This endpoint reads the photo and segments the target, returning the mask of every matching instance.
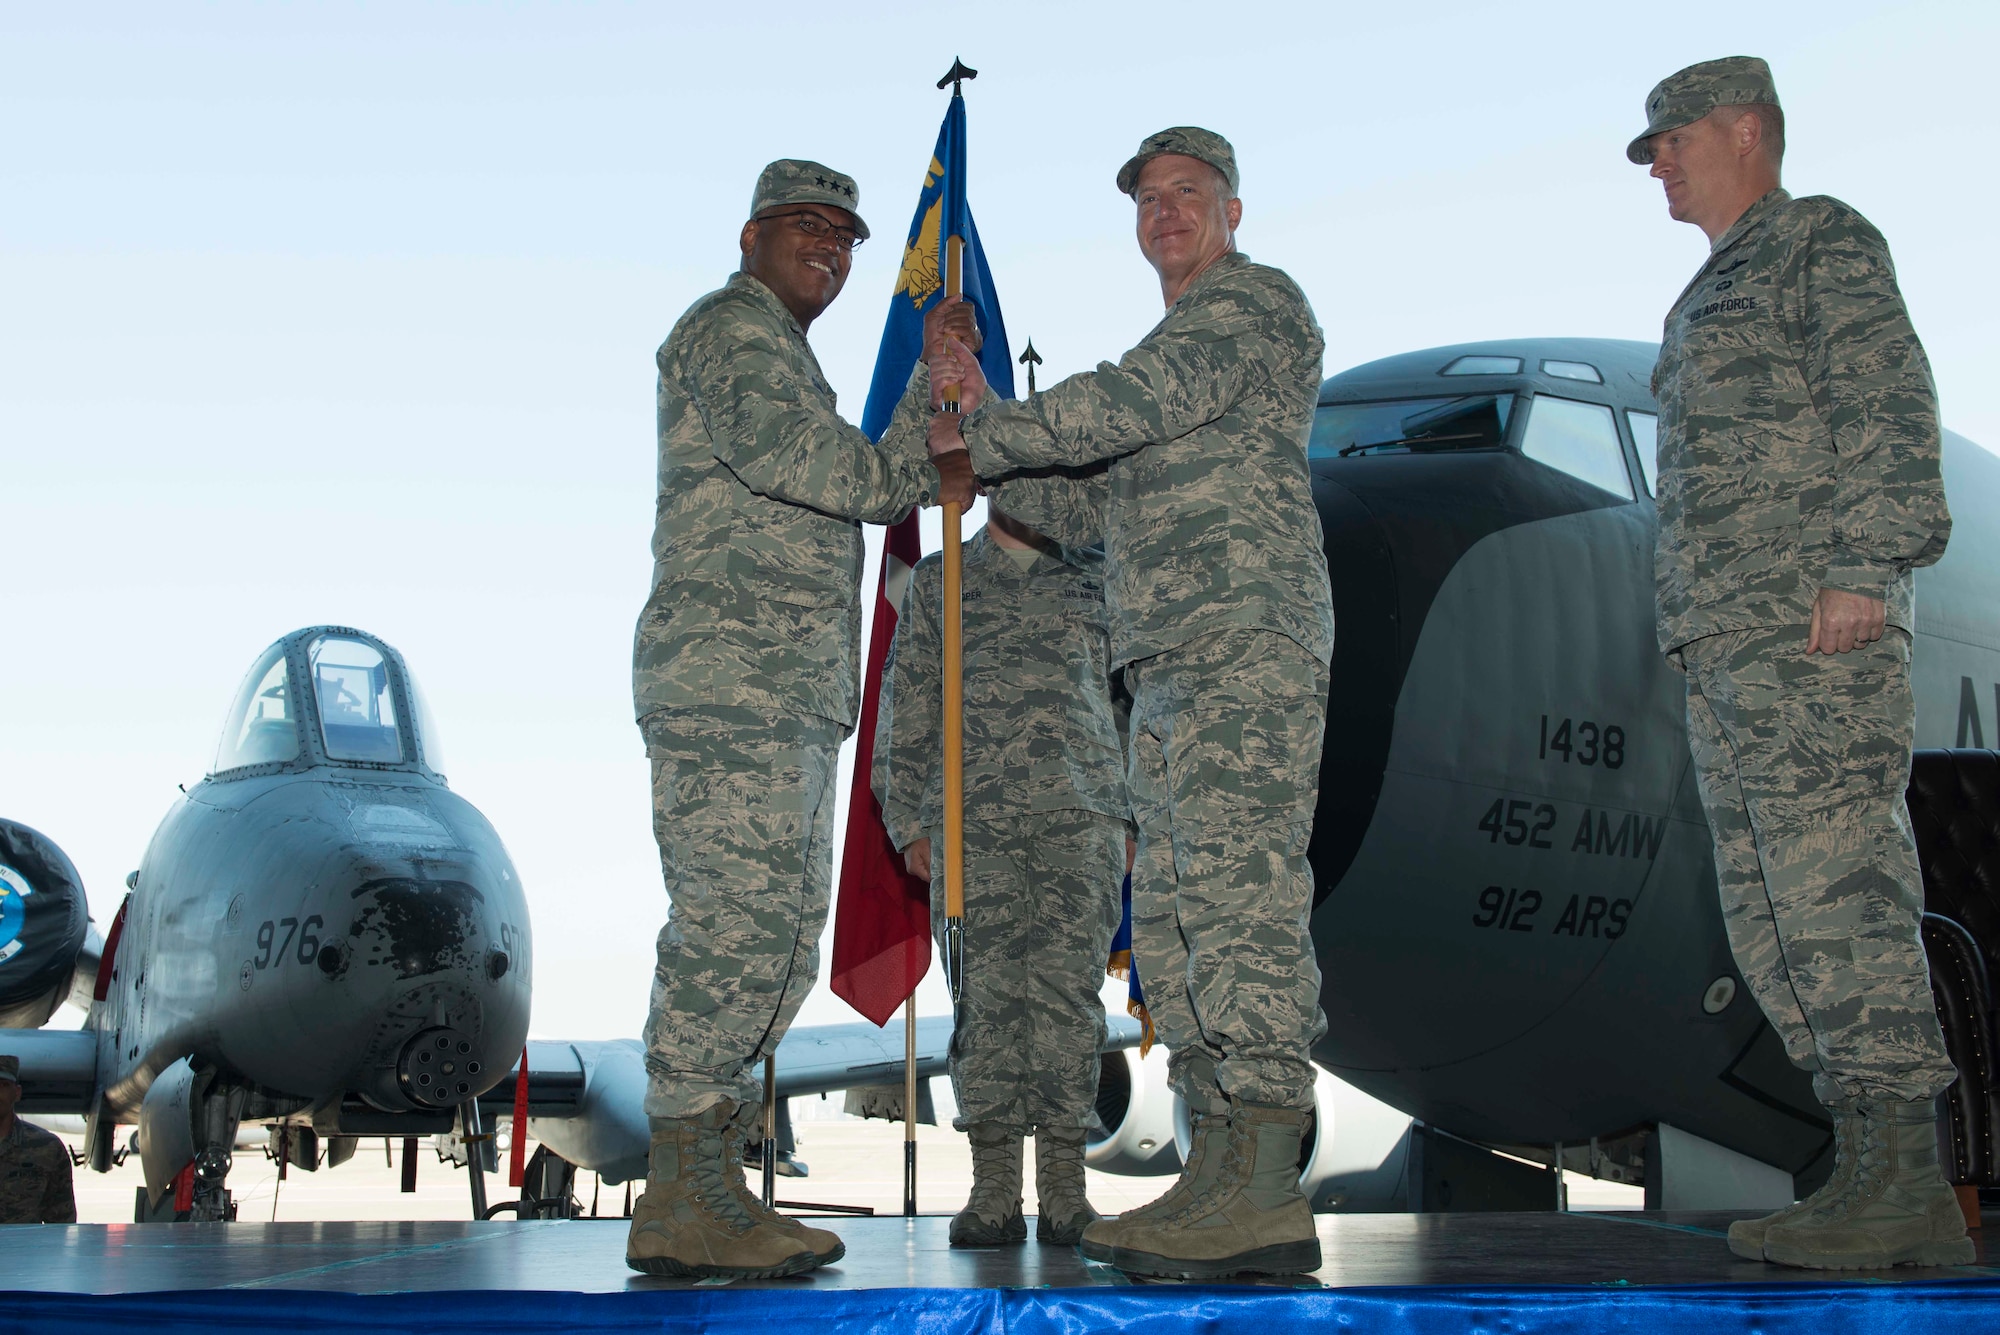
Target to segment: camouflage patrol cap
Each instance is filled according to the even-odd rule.
[[[843,209],[853,216],[857,235],[864,240],[871,234],[858,213],[858,188],[853,178],[811,160],[781,159],[766,165],[757,182],[749,215],[752,219],[767,211],[789,205],[816,203]]]
[[[19,1084],[19,1059],[17,1055],[0,1055],[0,1079]]]
[[[1119,191],[1129,196],[1134,193],[1140,173],[1147,162],[1158,156],[1181,155],[1197,159],[1215,168],[1224,176],[1232,196],[1238,191],[1239,177],[1232,146],[1220,135],[1202,128],[1182,126],[1169,128],[1146,137],[1136,154],[1119,169],[1116,180]]]
[[[1655,86],[1646,98],[1647,128],[1628,145],[1627,156],[1632,163],[1644,165],[1654,161],[1650,140],[1656,134],[1695,123],[1719,107],[1758,104],[1780,106],[1768,63],[1756,57],[1734,56],[1698,63],[1673,74]]]

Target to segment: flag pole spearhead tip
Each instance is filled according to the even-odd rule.
[[[1033,346],[1031,338],[1017,361],[1022,364],[1041,364],[1043,359]]]
[[[977,78],[978,71],[965,65],[962,60],[955,56],[953,65],[948,73],[937,81],[936,87],[941,90],[948,84],[953,86],[954,96],[959,94],[958,84],[963,80]]]

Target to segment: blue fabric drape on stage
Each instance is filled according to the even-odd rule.
[[[1069,1335],[1115,1330],[1144,1335],[1265,1335],[1318,1328],[1353,1335],[1379,1331],[1412,1335],[1624,1333],[1655,1335],[1864,1335],[1995,1329],[2000,1323],[2000,1284],[1985,1282],[1894,1283],[1861,1282],[1697,1287],[1549,1287],[1305,1289],[1155,1285],[1099,1289],[649,1290],[612,1294],[482,1291],[366,1295],[300,1290],[205,1291],[103,1296],[15,1292],[0,1295],[0,1331],[74,1335],[247,1330],[422,1332],[428,1335],[648,1331],[671,1335],[739,1335],[746,1331],[849,1335]]]

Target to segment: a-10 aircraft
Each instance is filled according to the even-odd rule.
[[[1488,1180],[1519,1204],[1518,1166],[1478,1147],[1647,1185],[1654,1203],[1721,1207],[1813,1185],[1829,1159],[1825,1118],[1733,969],[1683,727],[1683,680],[1656,651],[1653,628],[1654,415],[1651,344],[1550,338],[1465,345],[1394,356],[1335,376],[1322,385],[1311,462],[1339,624],[1312,857],[1317,883],[1313,930],[1330,1030],[1317,1047],[1319,1119],[1302,1170],[1318,1209],[1463,1209]],[[218,1140],[219,1128],[181,1138],[207,1065],[206,1108],[227,1073],[251,1086],[221,1117],[279,1118],[331,1138],[448,1130],[459,1079],[503,1108],[525,1025],[529,934],[518,884],[494,834],[424,761],[422,707],[396,654],[360,633],[321,628],[291,635],[260,662],[231,721],[241,744],[266,708],[290,709],[296,755],[214,773],[161,829],[107,943],[86,1036],[0,1031],[0,1048],[26,1055],[27,1107],[93,1112],[92,1162],[109,1159],[108,1123],[137,1123],[155,1194]],[[2000,732],[2000,460],[1947,431],[1943,466],[1956,526],[1944,561],[1918,574],[1917,745],[1975,745]],[[644,1173],[643,1065],[631,1042],[528,1045],[531,1134],[565,1160],[619,1181]],[[1171,1172],[1186,1125],[1164,1087],[1159,1055],[1141,1062],[1121,1018],[1105,1056],[1089,1162],[1110,1172]],[[886,1082],[900,1070],[900,1044],[863,1024],[791,1033],[775,1062],[782,1095]],[[441,912],[408,970],[378,884],[471,886],[415,899]],[[194,847],[228,848],[264,879],[235,915],[227,878],[171,879]],[[358,758],[336,730],[371,698],[392,713],[398,760]],[[463,1043],[448,1091],[424,1096],[419,1059],[434,1032]],[[0,1007],[29,998],[44,1019],[69,979],[17,982],[0,957]],[[372,666],[331,706],[315,675],[319,663]],[[942,1071],[947,1019],[920,1027],[921,1073]],[[92,953],[78,918],[63,925],[84,981]],[[314,864],[283,842],[316,821]],[[1461,1198],[1440,1189],[1438,1163],[1450,1162]],[[164,987],[176,968],[200,985]]]
[[[86,1163],[102,1172],[112,1166],[117,1126],[135,1126],[145,1179],[138,1218],[217,1220],[233,1217],[226,1180],[240,1128],[261,1123],[280,1129],[287,1157],[336,1165],[352,1154],[357,1136],[480,1135],[480,1095],[511,1108],[530,1012],[532,933],[522,883],[493,827],[438,772],[436,727],[400,654],[360,630],[322,625],[288,634],[255,660],[228,713],[210,774],[175,805],[156,832],[100,946],[87,932],[83,890],[70,860],[44,835],[3,820],[0,824],[0,1050],[23,1057],[24,1112],[84,1114]],[[613,1183],[644,1174],[649,1134],[641,1105],[646,1076],[637,1042],[528,1043],[528,1100],[535,1135],[569,1163],[595,1169]],[[776,1094],[787,1097],[898,1080],[904,1057],[902,1038],[856,1024],[794,1029],[777,1050]],[[941,1018],[918,1025],[919,1074],[943,1071],[950,1021]],[[38,1030],[65,998],[88,1008],[81,1031]],[[1110,1046],[1137,1042],[1136,1022],[1114,1023]],[[467,1154],[476,1209],[484,1205],[477,1154]]]

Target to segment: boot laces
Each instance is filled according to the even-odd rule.
[[[1004,1219],[1013,1213],[1017,1205],[1019,1174],[1020,1136],[1009,1136],[995,1141],[971,1139],[974,1176],[968,1207],[981,1216],[993,1219]]]
[[[754,1227],[755,1221],[732,1188],[732,1157],[727,1139],[721,1133],[704,1130],[693,1137],[684,1161],[686,1174],[691,1187],[690,1196],[717,1221],[734,1232],[744,1232]]]
[[[1037,1193],[1044,1206],[1058,1207],[1051,1212],[1067,1218],[1082,1213],[1088,1208],[1084,1171],[1084,1144],[1082,1138],[1056,1137],[1044,1131],[1037,1133]]]
[[[1221,1164],[1205,1188],[1197,1193],[1172,1216],[1176,1223],[1209,1214],[1247,1184],[1254,1162],[1256,1136],[1253,1129],[1239,1126],[1232,1119],[1222,1137]],[[1208,1152],[1214,1153],[1212,1140]]]
[[[740,1125],[732,1124],[726,1135],[726,1182],[730,1193],[744,1211],[754,1220],[763,1221],[776,1218],[782,1221],[785,1217],[765,1206],[760,1192],[752,1189],[748,1181],[747,1134]]]
[[[1829,1210],[1851,1216],[1864,1210],[1871,1202],[1882,1201],[1894,1208],[1920,1211],[1922,1203],[1907,1191],[1904,1178],[1922,1171],[1926,1137],[1936,1134],[1928,1123],[1901,1123],[1876,1112],[1856,1110],[1862,1121],[1862,1132],[1857,1141],[1851,1190],[1841,1199],[1828,1202],[1821,1212]]]

